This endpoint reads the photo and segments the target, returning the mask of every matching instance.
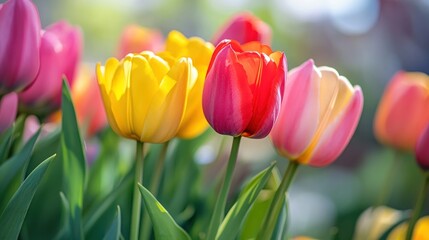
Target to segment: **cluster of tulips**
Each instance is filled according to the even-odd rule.
[[[126,28],[121,37],[117,55],[93,68],[80,61],[83,41],[80,29],[62,21],[42,29],[37,9],[30,0],[9,0],[0,6],[0,88],[0,239],[32,239],[33,235],[63,239],[101,238],[112,239],[192,239],[286,239],[287,190],[299,165],[324,167],[336,160],[348,144],[358,124],[363,108],[363,92],[331,67],[317,67],[312,59],[288,71],[286,54],[270,49],[271,29],[266,23],[249,13],[239,13],[221,28],[210,43],[198,37],[188,38],[177,31],[171,31],[165,39],[159,31],[132,25]],[[424,171],[429,170],[429,77],[422,73],[399,72],[392,80],[381,101],[375,120],[375,134],[381,142],[400,150],[415,151],[417,161]],[[231,136],[233,140],[226,170],[219,170],[220,187],[206,196],[205,219],[200,219],[195,208],[187,221],[161,202],[163,187],[181,179],[167,177],[166,158],[179,161],[169,152],[190,151],[188,158],[195,155],[195,146],[209,131],[209,126],[219,134]],[[290,160],[282,180],[273,180],[275,162],[247,182],[229,209],[227,202],[242,137],[260,139],[269,136],[279,155]],[[425,218],[418,220],[429,186],[429,173],[425,172],[425,185],[408,225],[396,219],[375,231],[376,215],[370,213],[365,227],[358,227],[362,239],[377,239],[387,231],[390,239],[418,239],[422,236],[428,237],[429,221]],[[124,170],[120,163],[111,168],[110,158],[120,159],[121,142],[106,129],[107,122],[116,134],[136,142],[135,160]],[[45,217],[56,222],[51,235],[35,230]],[[258,205],[263,189],[272,188],[272,197],[265,207]],[[251,228],[248,215],[260,207],[257,222]],[[91,151],[92,138],[99,138],[98,151]],[[108,189],[99,189],[105,179],[110,179]],[[48,198],[59,207],[50,209]],[[144,181],[147,171],[152,171],[148,181]],[[61,182],[53,187],[46,182]],[[193,167],[184,165],[176,170]]]

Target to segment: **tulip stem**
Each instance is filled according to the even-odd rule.
[[[135,166],[135,172],[134,191],[133,196],[132,215],[131,222],[130,239],[132,240],[136,240],[138,239],[139,231],[139,227],[141,208],[141,195],[138,186],[138,184],[142,184],[144,159],[143,154],[144,146],[142,142],[137,141],[136,147]]]
[[[270,206],[268,213],[265,218],[263,226],[259,235],[257,239],[263,240],[266,239],[271,239],[271,236],[275,228],[279,215],[284,203],[287,190],[291,183],[299,165],[298,161],[289,161],[289,164],[283,177],[282,181],[280,185],[276,191],[273,199]]]
[[[170,141],[168,141],[163,144],[159,158],[157,162],[156,163],[154,175],[152,177],[150,185],[150,191],[156,198],[157,196],[161,179],[163,171],[165,159],[169,144]],[[142,231],[140,235],[140,240],[145,240],[150,238],[151,228],[151,223],[149,215],[147,211],[143,211],[143,220],[141,223],[140,229],[142,229]]]
[[[412,238],[414,228],[418,220],[423,207],[425,198],[429,189],[429,173],[425,173],[424,183],[418,196],[416,204],[412,213],[411,219],[408,227],[406,236],[406,240],[411,240]]]
[[[216,201],[215,207],[210,223],[209,230],[207,234],[207,240],[215,240],[219,226],[224,218],[226,202],[228,193],[231,185],[232,176],[237,158],[240,143],[241,139],[241,135],[233,138],[233,141],[230,154],[229,160],[227,164],[227,167],[221,187],[220,193]]]

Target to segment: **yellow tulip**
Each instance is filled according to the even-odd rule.
[[[414,229],[413,233],[412,240],[429,240],[429,230],[428,232],[429,226],[429,216],[426,216],[419,219]],[[406,238],[406,234],[408,226],[408,224],[406,223],[402,223],[393,230],[389,235],[387,239],[390,240],[403,240]]]
[[[189,58],[179,58],[170,64],[161,57],[149,51],[146,51],[139,54],[129,54],[120,61],[114,58],[107,59],[105,66],[97,65],[97,78],[109,123],[113,130],[121,136],[142,142],[159,143],[165,142],[176,136],[178,130],[183,117],[187,99],[187,86],[191,79],[192,65],[192,60]]]
[[[191,80],[188,84],[188,100],[183,119],[178,132],[177,136],[181,138],[192,138],[197,136],[207,129],[208,125],[202,109],[202,95],[206,74],[210,60],[214,50],[214,46],[210,43],[206,42],[202,39],[197,37],[186,38],[184,35],[177,31],[171,31],[166,40],[165,47],[165,51],[158,54],[171,63],[182,57],[187,57],[191,58],[196,71],[193,72]]]

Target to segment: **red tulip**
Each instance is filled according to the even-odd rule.
[[[157,52],[162,50],[164,44],[164,40],[163,36],[161,32],[155,29],[146,28],[138,25],[128,25],[123,31],[120,39],[119,48],[118,58],[123,58],[129,53],[139,53],[143,51],[148,51]]]
[[[39,60],[40,34],[41,26],[38,11],[34,4],[28,0],[10,0],[0,5],[0,30],[1,34],[0,43],[0,96],[13,91],[20,91],[31,84],[35,79],[39,71]]]
[[[72,86],[77,65],[80,58],[82,47],[82,38],[80,30],[63,21],[54,24],[48,27],[42,36],[42,41],[40,50],[41,60],[40,72],[33,85],[23,92],[19,94],[20,102],[26,112],[34,113],[40,116],[44,116],[58,109],[61,103],[62,77],[66,77],[70,85]]]
[[[288,77],[288,81],[285,87],[284,98],[278,119],[273,128],[271,135],[273,142],[279,153],[293,161],[297,161],[302,164],[308,164],[314,166],[324,166],[329,164],[335,160],[342,152],[350,140],[357,126],[363,107],[363,96],[360,86],[352,86],[348,80],[344,77],[339,75],[336,70],[328,67],[315,67],[313,60],[309,60],[300,66],[290,71]]]
[[[421,168],[425,170],[429,170],[429,125],[428,125],[423,132],[419,138],[416,147],[415,151],[415,155],[417,162]]]
[[[238,41],[241,44],[243,44],[254,41],[258,41],[266,45],[270,45],[271,41],[271,28],[264,22],[255,16],[248,12],[244,12],[236,15],[231,19],[227,22],[215,36],[213,42],[216,45],[224,39],[230,39]]]
[[[2,133],[12,125],[16,117],[18,101],[18,98],[16,93],[12,92],[4,96],[0,101],[0,134]]]
[[[286,58],[283,52],[273,52],[269,47],[256,42],[241,45],[237,42],[232,40],[224,40],[216,47],[210,62],[203,91],[203,111],[209,123],[215,131],[221,134],[236,136],[240,135],[252,138],[263,138],[269,133],[277,117],[281,104],[287,69]]]
[[[429,76],[423,73],[415,72],[404,72],[400,71],[394,76],[385,90],[384,94],[380,101],[376,114],[374,122],[374,132],[377,139],[383,143],[394,147],[398,149],[411,151],[415,149],[418,138],[424,129],[429,123]]]

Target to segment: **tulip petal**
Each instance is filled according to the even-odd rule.
[[[316,69],[313,60],[309,60],[300,66],[290,71],[286,83],[283,101],[279,117],[272,130],[272,138],[273,142],[279,151],[291,159],[295,159],[301,155],[310,143],[316,131],[318,125],[319,109],[319,103],[320,73]]]
[[[304,159],[302,160],[310,165],[320,167],[328,165],[336,159],[343,151],[349,142],[357,126],[363,107],[363,96],[361,88],[358,85],[354,90],[354,94],[344,110],[333,119],[322,134],[317,142],[317,145],[309,156],[309,159]]]
[[[132,60],[132,64],[133,68],[130,74],[130,85],[129,89],[130,93],[130,102],[132,111],[131,111],[133,127],[133,131],[136,135],[140,136],[140,134],[143,130],[144,126],[144,122],[146,118],[149,108],[151,102],[153,97],[158,90],[159,87],[158,80],[156,77],[152,68],[155,64],[151,66],[147,59],[140,55],[135,55]]]
[[[252,116],[253,104],[253,96],[248,84],[246,72],[243,66],[239,63],[235,53],[231,45],[227,45],[218,52],[214,61],[212,57],[211,69],[209,68],[203,93],[203,107],[204,113],[208,121],[211,125],[218,133],[222,134],[235,136],[241,134],[247,126]]]
[[[110,58],[106,63],[106,67],[101,65],[100,63],[97,63],[96,68],[97,79],[99,86],[100,92],[109,124],[113,130],[117,133],[121,135],[119,127],[114,117],[111,106],[109,94],[110,93],[111,83],[110,79],[112,78],[113,73],[116,68],[118,64],[118,60],[114,58]]]
[[[20,90],[32,83],[36,77],[40,66],[39,58],[40,36],[41,27],[39,15],[36,6],[30,1],[26,0],[22,1],[8,1],[1,5],[0,18],[0,28],[2,31],[2,37],[0,41],[0,90],[0,94],[4,94],[4,86],[7,89]]]
[[[173,137],[177,133],[183,114],[184,108],[186,107],[187,87],[188,82],[191,76],[191,72],[192,60],[188,58],[180,58],[177,62],[171,69],[167,75],[164,78],[157,92],[153,97],[144,125],[140,140],[145,142],[160,143],[167,141]]]

